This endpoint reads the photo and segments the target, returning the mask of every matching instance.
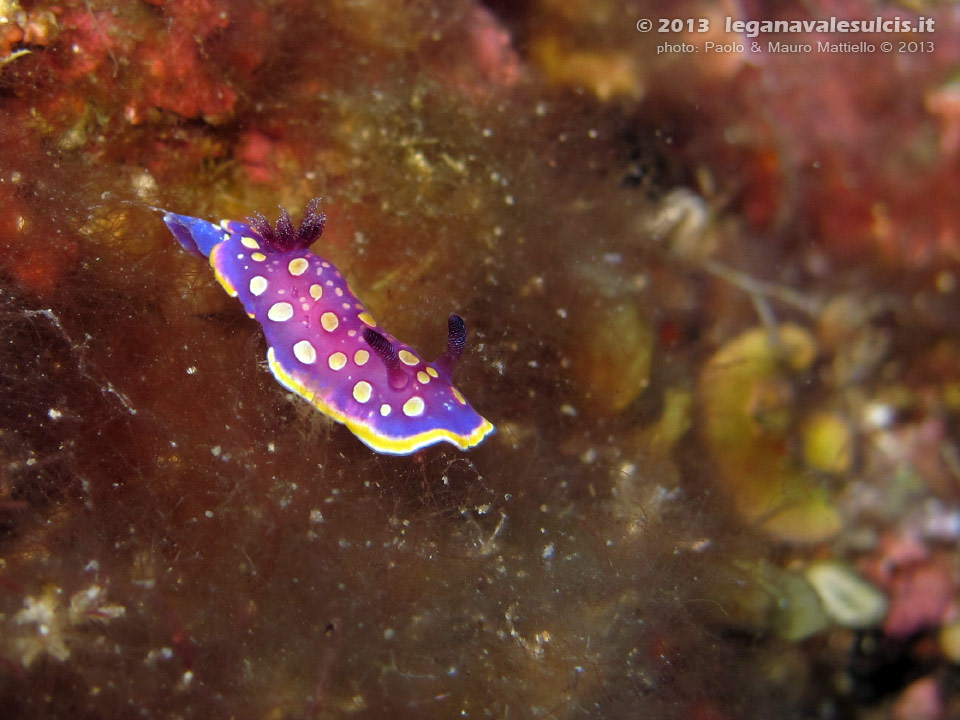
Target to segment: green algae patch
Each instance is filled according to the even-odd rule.
[[[618,414],[631,405],[648,386],[654,345],[654,332],[639,308],[632,304],[619,303],[611,307],[604,307],[593,316],[584,319],[589,340],[580,344],[575,353],[575,365],[579,378],[588,391],[591,402],[601,413]]]
[[[809,467],[826,473],[841,474],[847,472],[852,465],[854,440],[852,431],[849,424],[837,414],[828,412],[816,412],[805,420],[803,430],[803,451],[805,462]]]
[[[841,520],[827,490],[803,472],[803,465],[788,452],[791,431],[795,423],[797,386],[803,372],[809,369],[816,356],[815,340],[806,329],[794,324],[783,324],[773,334],[765,328],[754,328],[744,332],[719,349],[704,366],[699,378],[702,430],[720,484],[730,496],[737,512],[742,519],[783,540],[795,542],[819,542],[830,538],[840,530]]]

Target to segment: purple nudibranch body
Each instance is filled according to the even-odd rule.
[[[416,350],[382,330],[349,288],[337,268],[307,248],[322,234],[326,216],[317,212],[318,198],[307,206],[301,225],[295,230],[285,209],[274,227],[259,213],[245,223],[226,219],[217,225],[201,219],[164,211],[163,221],[186,250],[207,257],[226,293],[240,299],[249,316],[261,324],[268,344],[267,359],[270,370],[281,385],[307,400],[322,412],[348,427],[360,440],[377,452],[404,455],[439,442],[448,442],[464,450],[475,447],[496,430],[492,424],[475,411],[452,383],[452,374],[465,343],[466,329],[460,317],[450,315],[447,351],[434,362],[425,362]]]

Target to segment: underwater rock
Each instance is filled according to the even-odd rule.
[[[223,0],[58,3],[19,0],[29,13],[57,13],[45,29],[12,28],[0,99],[0,225],[6,260],[0,272],[0,658],[0,718],[127,717],[132,706],[149,717],[527,717],[774,718],[882,714],[916,677],[951,678],[945,659],[928,655],[893,688],[859,687],[848,645],[857,634],[839,627],[803,643],[832,624],[803,569],[816,557],[844,556],[835,546],[784,548],[782,540],[828,538],[841,495],[851,534],[879,534],[934,485],[915,472],[925,455],[947,466],[959,404],[914,386],[903,349],[957,322],[948,311],[934,328],[902,322],[910,302],[860,323],[858,300],[898,292],[868,270],[841,276],[806,240],[841,247],[852,234],[843,222],[865,200],[884,242],[910,235],[903,209],[872,195],[877,167],[921,214],[915,239],[949,240],[924,228],[951,227],[956,157],[943,157],[939,198],[909,170],[931,156],[884,147],[889,125],[845,122],[844,99],[865,89],[838,73],[823,93],[796,57],[656,57],[655,33],[638,36],[626,4],[605,0],[425,4],[339,0],[329,3],[228,3]],[[478,343],[464,374],[499,422],[500,436],[469,457],[441,447],[403,458],[372,454],[306,406],[286,401],[269,376],[263,336],[205,274],[196,274],[137,200],[218,218],[280,203],[299,205],[315,194],[329,195],[337,220],[322,247],[382,319],[430,352],[442,350],[437,309],[469,316]],[[818,316],[764,294],[773,309],[821,326],[816,344],[783,328],[778,347],[764,330],[737,348],[749,298],[706,288],[715,246],[720,257],[820,299],[856,283],[858,295],[825,332]],[[862,394],[873,401],[863,476],[828,478],[805,457],[802,430],[818,412],[859,413]],[[885,90],[905,78],[918,89],[894,111],[921,116],[922,75],[949,36],[938,24],[936,54],[915,55],[896,76],[881,62]],[[956,596],[947,562],[927,628],[947,620]],[[892,568],[906,605],[930,590],[901,563]],[[947,136],[932,124],[956,116],[943,109],[922,122],[932,150]],[[950,473],[937,470],[944,503],[957,504]],[[851,479],[874,499],[850,513]],[[869,164],[849,163],[851,138],[861,138]],[[955,541],[920,537],[925,542],[956,561]],[[891,383],[930,403],[895,403]],[[145,193],[129,184],[134,167],[149,170]],[[876,478],[906,468],[911,487]],[[938,308],[955,306],[956,290],[937,290]],[[889,694],[862,709],[863,688]],[[823,140],[796,135],[815,119]],[[792,12],[818,14],[827,3],[815,0]],[[914,637],[880,640],[910,652]],[[921,220],[940,201],[942,220]],[[700,16],[677,4],[675,17]]]
[[[642,97],[644,90],[642,77],[632,56],[623,52],[585,51],[565,47],[563,42],[554,36],[539,37],[532,45],[532,55],[548,79],[557,85],[571,87],[585,87],[595,94],[599,100],[605,101],[624,96],[634,99]]]

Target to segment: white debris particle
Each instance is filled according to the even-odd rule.
[[[206,518],[211,519],[214,517],[214,513],[210,510],[206,510],[208,511],[205,511],[204,515]]]
[[[678,543],[675,553],[682,550],[700,553],[704,552],[710,548],[713,542],[711,538],[700,538],[696,539],[682,541]]]
[[[46,655],[62,662],[71,656],[67,642],[74,627],[89,624],[92,620],[104,623],[121,616],[126,612],[123,606],[105,604],[105,591],[95,584],[76,593],[71,597],[68,610],[64,611],[59,604],[59,598],[63,591],[57,587],[47,587],[40,596],[28,596],[24,601],[24,606],[14,617],[16,624],[22,626],[34,626],[33,632],[27,629],[24,634],[14,638],[13,643],[22,665],[27,668],[39,657]]]
[[[135,191],[138,198],[151,202],[157,202],[158,185],[156,180],[148,170],[142,170],[131,178],[131,183]]]
[[[50,419],[55,420],[61,419],[63,415],[62,411],[55,408],[50,408],[48,411],[48,415]]]
[[[98,585],[94,584],[72,595],[70,601],[69,620],[72,625],[81,625],[89,621],[105,622],[123,616],[125,612],[125,606],[105,604],[106,598],[106,591]]]
[[[158,649],[150,649],[144,659],[144,664],[150,666],[155,665],[158,660],[170,660],[173,656],[173,652],[171,648],[165,646]]]
[[[863,416],[864,424],[870,429],[881,429],[889,426],[893,420],[894,416],[893,410],[888,404],[877,402],[871,402],[864,407]]]
[[[211,453],[214,457],[218,457],[220,456],[222,451],[222,446],[218,445],[211,448]]]
[[[197,367],[195,366],[191,366],[186,369],[186,373],[189,375],[193,375],[197,373]]]
[[[392,640],[396,634],[394,629],[390,628],[386,628],[383,633],[384,640]]]
[[[15,619],[18,624],[34,623],[42,628],[51,625],[55,618],[55,612],[59,590],[48,590],[40,597],[27,597],[24,601],[24,608],[18,612]]]
[[[559,308],[556,310],[556,314],[562,319],[566,319],[568,316],[568,311],[564,308]]]
[[[542,555],[543,560],[549,560],[554,556],[555,550],[555,546],[552,542],[543,548]]]
[[[59,588],[48,588],[41,596],[27,597],[24,601],[24,608],[17,613],[15,620],[18,625],[36,625],[36,634],[17,638],[16,645],[20,655],[20,660],[24,667],[29,667],[37,657],[46,654],[60,661],[66,660],[71,654],[66,645],[56,612],[58,603]]]
[[[309,517],[310,522],[315,524],[319,524],[324,522],[324,518],[322,513],[319,509],[315,509],[310,512]]]

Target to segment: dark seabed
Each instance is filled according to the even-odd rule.
[[[960,18],[954,5],[932,2],[588,2],[143,0],[0,1],[0,716],[7,718],[588,718],[945,720],[960,716],[960,447],[960,202]],[[469,333],[455,382],[498,432],[469,453],[443,443],[408,456],[379,455],[273,380],[260,327],[219,287],[207,262],[183,252],[151,205],[215,221],[288,208],[296,220],[312,197],[322,195],[327,229],[312,249],[337,266],[382,326],[432,359],[444,351],[449,313],[465,317]],[[934,19],[936,32],[912,33],[899,26],[878,33],[723,31],[727,15],[739,20]],[[812,43],[810,51],[776,52],[767,42]]]

